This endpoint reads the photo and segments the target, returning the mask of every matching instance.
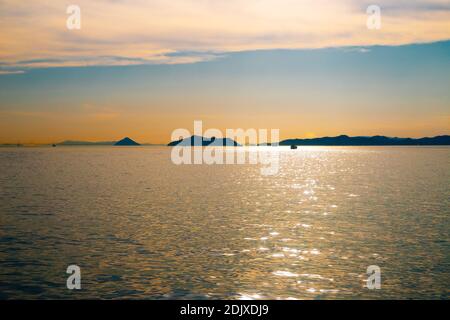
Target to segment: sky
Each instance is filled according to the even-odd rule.
[[[173,130],[181,128],[192,130],[193,120],[202,120],[205,128],[251,128],[280,129],[281,138],[298,138],[345,134],[352,135],[381,135],[408,137],[431,136],[450,133],[450,1],[396,0],[359,1],[289,0],[105,0],[43,1],[0,0],[0,143],[52,143],[67,140],[110,141],[128,136],[140,142],[167,143]],[[67,29],[67,6],[77,4],[81,11],[81,29]],[[369,29],[367,9],[373,3],[381,8],[381,29]]]

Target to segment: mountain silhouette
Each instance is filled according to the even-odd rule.
[[[140,146],[140,144],[127,137],[125,137],[125,138],[115,143],[114,146]]]
[[[57,144],[57,145],[66,146],[111,146],[115,144],[117,142],[113,141],[102,141],[98,142],[80,141],[76,141],[69,140],[58,143]]]
[[[411,138],[403,138],[380,136],[365,137],[365,136],[350,137],[346,135],[341,135],[336,137],[327,137],[308,139],[290,139],[281,141],[278,145],[285,146],[290,146],[294,145],[299,146],[303,145],[304,146],[312,145],[317,146],[391,146],[403,146],[426,145],[450,145],[450,136],[448,135],[439,136],[428,138],[429,137],[415,139]]]
[[[194,135],[189,138],[182,139],[175,141],[169,142],[168,146],[220,146],[241,146],[237,142],[231,139],[227,138],[214,138],[216,137],[208,138]]]

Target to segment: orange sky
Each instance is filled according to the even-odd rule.
[[[81,10],[81,30],[68,30],[66,26],[68,1],[26,1],[1,0],[0,5],[0,143],[51,143],[66,140],[118,140],[127,135],[141,142],[167,143],[173,130],[180,128],[192,128],[193,120],[203,120],[207,128],[279,128],[281,138],[306,137],[345,134],[351,135],[430,136],[450,133],[450,98],[448,93],[449,75],[450,3],[443,0],[422,1],[380,0],[382,26],[380,30],[367,29],[367,2],[355,0],[334,2],[322,0],[235,0],[221,1],[167,0],[76,1]],[[415,43],[430,43],[420,46],[407,46]],[[274,49],[291,50],[282,53]]]

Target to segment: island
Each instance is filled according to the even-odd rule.
[[[233,140],[228,138],[220,138],[212,137],[210,138],[199,136],[192,135],[191,137],[170,142],[167,146],[241,146],[240,144]]]
[[[450,135],[445,135],[441,136],[420,138],[416,139],[412,138],[403,138],[380,136],[364,136],[350,137],[346,135],[342,135],[334,137],[327,137],[308,139],[292,139],[284,140],[279,143],[280,146],[405,146],[450,145]]]
[[[59,146],[112,146],[117,142],[113,141],[101,141],[97,142],[83,141],[79,141],[67,140],[56,144]]]
[[[114,146],[140,146],[140,144],[127,137],[125,137],[125,138],[115,143],[114,142]]]

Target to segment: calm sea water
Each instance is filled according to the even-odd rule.
[[[58,299],[63,298],[128,298],[163,299],[171,298],[230,299],[330,299],[449,298],[450,270],[450,147],[311,147],[295,150],[281,149],[280,173],[275,176],[262,176],[259,165],[172,165],[168,147],[121,148],[117,147],[59,147],[55,148],[0,148],[0,298]],[[82,291],[71,291],[66,288],[66,268],[72,264],[81,266]],[[366,270],[371,264],[381,267],[381,290],[365,289]]]

